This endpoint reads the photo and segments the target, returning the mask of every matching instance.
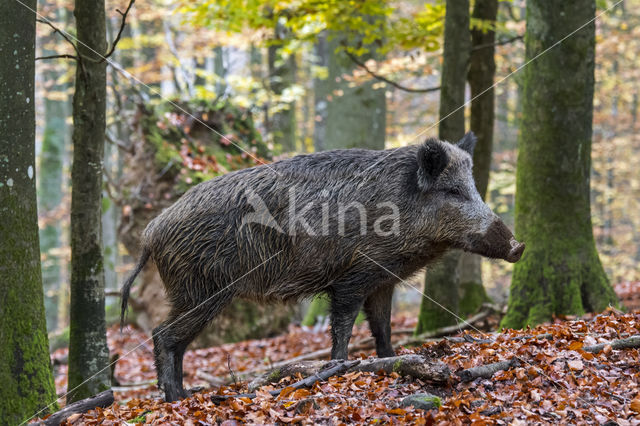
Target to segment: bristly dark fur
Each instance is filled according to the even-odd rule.
[[[356,149],[331,151],[299,156],[272,164],[230,173],[192,187],[174,204],[149,223],[142,236],[143,254],[135,270],[122,289],[123,316],[132,282],[149,257],[154,260],[163,281],[172,310],[164,323],[153,331],[154,352],[159,384],[165,392],[165,399],[172,401],[187,394],[182,387],[182,358],[187,346],[207,324],[237,296],[263,302],[292,301],[324,292],[331,299],[332,358],[346,358],[353,323],[360,309],[364,307],[380,357],[394,354],[390,339],[391,296],[398,277],[405,279],[451,248],[461,248],[480,253],[487,248],[482,237],[497,218],[480,198],[472,178],[470,154],[454,145],[431,139],[420,145],[381,151]],[[399,232],[383,234],[375,232],[377,219],[394,211],[389,205],[397,207]],[[303,218],[317,235],[308,234],[299,222],[296,228],[290,230],[289,215],[292,200],[296,205],[295,211],[303,211],[307,203],[313,203]],[[270,215],[274,226],[242,221],[257,211],[253,199],[258,200]],[[509,253],[498,253],[510,244],[511,233],[498,234],[500,241],[490,248],[489,253],[506,259]],[[343,208],[353,202],[361,203],[367,213],[363,224],[358,208]],[[329,234],[323,235],[323,203],[331,212],[325,223]],[[469,149],[471,140],[467,137],[463,146]],[[391,223],[383,224],[381,228],[389,231]]]

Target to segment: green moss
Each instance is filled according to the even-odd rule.
[[[394,363],[393,368],[393,372],[399,373],[401,368],[402,368],[402,360],[399,359]]]
[[[461,252],[456,250],[452,250],[443,256],[439,263],[433,267],[427,270],[424,291],[425,296],[422,299],[418,321],[415,333],[417,335],[446,326],[456,324],[459,307],[459,301],[458,282],[457,278],[451,278],[455,273],[459,260]]]
[[[282,378],[281,375],[281,370],[279,369],[275,369],[269,374],[268,381],[270,382],[274,382],[278,381]]]
[[[318,319],[327,317],[330,313],[330,302],[328,297],[325,293],[314,297],[309,306],[301,324],[310,327],[315,325]],[[361,325],[366,319],[366,315],[361,310],[355,320],[355,325]]]
[[[436,396],[426,396],[422,397],[416,398],[426,403],[430,403],[434,404],[437,408],[440,408],[442,404],[441,400],[442,399]]]
[[[145,423],[146,421],[146,416],[152,411],[147,411],[128,421],[128,423],[132,423],[134,424],[141,423]]]
[[[599,311],[610,305],[617,305],[617,299],[599,260],[593,236],[589,200],[589,189],[595,53],[595,27],[592,23],[562,45],[525,67],[523,78],[523,107],[516,178],[516,237],[527,244],[523,258],[515,265],[507,314],[501,323],[505,327],[518,328],[551,320],[556,315],[582,314],[587,311]],[[552,10],[542,0],[527,1],[527,59],[535,57],[563,35],[566,28],[590,20],[594,13],[594,3],[589,1],[564,2]]]
[[[487,294],[485,289],[482,283],[470,282],[465,282],[460,284],[461,295],[463,295],[459,303],[459,315],[464,318],[472,314],[476,313],[483,303],[491,302],[491,300]]]
[[[302,322],[302,326],[308,326],[310,327],[316,324],[316,321],[320,318],[325,318],[329,315],[329,311],[330,303],[327,295],[318,295],[313,298]]]

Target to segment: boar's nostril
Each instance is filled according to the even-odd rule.
[[[512,248],[509,254],[509,256],[507,260],[512,263],[519,261],[525,249],[525,245],[523,242],[519,243],[517,241],[513,240],[512,241]]]

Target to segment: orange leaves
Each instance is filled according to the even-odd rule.
[[[571,321],[559,321],[530,330],[514,331],[484,337],[483,343],[470,339],[459,343],[446,340],[408,349],[401,349],[402,353],[418,352],[427,357],[445,362],[453,370],[481,366],[518,357],[520,366],[495,373],[490,379],[480,379],[467,383],[452,381],[447,386],[439,387],[395,374],[353,372],[317,383],[310,389],[295,389],[291,386],[299,377],[282,379],[279,383],[258,389],[255,398],[230,398],[217,405],[211,402],[210,394],[230,395],[247,391],[244,384],[214,387],[184,400],[169,404],[158,400],[158,390],[152,385],[135,390],[117,389],[116,404],[105,409],[92,411],[76,418],[76,424],[115,424],[133,421],[162,424],[314,424],[319,423],[342,424],[366,423],[385,424],[469,424],[578,424],[613,421],[621,425],[640,425],[640,371],[636,368],[640,361],[640,353],[637,349],[615,350],[610,346],[596,354],[584,351],[584,347],[637,334],[640,315],[607,312],[602,315]],[[202,370],[215,377],[229,378],[229,366],[237,374],[328,346],[330,338],[327,332],[314,333],[292,326],[288,334],[270,339],[243,342],[186,352],[184,368],[186,385],[204,384],[198,380],[197,371]],[[151,344],[138,348],[132,355],[119,359],[116,376],[123,384],[154,379]],[[146,337],[129,327],[123,334],[109,330],[110,350],[123,353],[140,344]],[[441,408],[426,411],[401,404],[405,397],[426,392],[437,392],[442,402]],[[354,328],[354,339],[360,339],[368,334],[367,326]],[[275,397],[268,392],[275,389],[280,391]],[[403,327],[414,325],[403,320]],[[62,351],[53,356],[65,356]]]

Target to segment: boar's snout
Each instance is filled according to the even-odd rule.
[[[505,260],[511,263],[515,263],[515,262],[519,261],[525,249],[525,242],[519,242],[513,237],[510,241],[511,249],[508,255]]]
[[[505,224],[496,216],[491,224],[484,233],[474,233],[469,240],[466,250],[486,257],[502,259],[512,263],[517,262],[521,257],[525,248],[525,244],[516,240],[511,232]]]

